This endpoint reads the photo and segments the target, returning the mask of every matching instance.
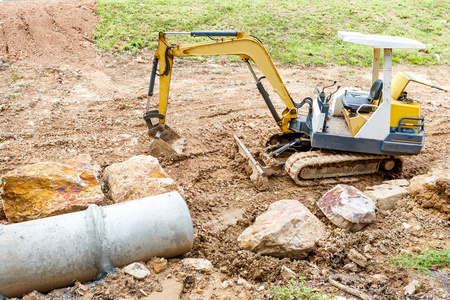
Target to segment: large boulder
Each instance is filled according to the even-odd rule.
[[[405,196],[409,194],[408,188],[409,182],[405,179],[399,179],[393,180],[386,181],[379,185],[368,187],[365,189],[364,194],[370,198],[375,202],[378,209],[383,210],[390,210],[394,208],[395,204]]]
[[[376,215],[375,211],[376,207],[375,202],[358,190],[352,186],[338,185],[326,193],[317,203],[318,206],[331,222],[338,227],[352,231],[356,231],[362,229],[366,225],[372,222],[376,219]]]
[[[91,204],[97,204],[103,200],[103,195],[99,181],[100,167],[97,163],[93,162],[89,155],[85,154],[76,157],[72,159],[60,162],[42,162],[23,166],[4,175],[1,179],[0,188],[3,192],[2,196],[4,213],[10,222],[19,222],[41,218],[75,211],[85,209]]]
[[[113,164],[105,169],[104,177],[109,189],[109,194],[112,200],[117,203],[133,200],[179,190],[174,180],[169,177],[159,164],[158,159],[152,156],[139,155],[131,158],[125,162]]]
[[[411,179],[409,188],[411,195],[416,197],[421,204],[426,208],[433,208],[445,213],[450,213],[450,155],[432,163],[429,168],[426,174],[417,176]]]
[[[266,212],[256,218],[255,223],[246,229],[238,238],[241,247],[264,255],[269,255],[282,258],[286,257],[298,259],[305,258],[310,252],[315,250],[319,241],[324,237],[324,227],[321,221],[316,217],[302,204],[296,200],[282,200],[271,204]]]

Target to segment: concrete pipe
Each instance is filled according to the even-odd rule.
[[[43,292],[73,284],[73,280],[89,281],[102,276],[109,272],[115,267],[121,267],[135,261],[145,261],[155,256],[168,258],[181,255],[191,250],[193,243],[193,225],[188,208],[183,198],[176,192],[164,194],[104,207],[92,205],[84,211],[15,224],[0,226],[0,296],[13,297],[20,296],[35,290]]]

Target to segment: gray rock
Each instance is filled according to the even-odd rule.
[[[141,263],[136,262],[131,264],[130,264],[125,267],[124,267],[123,271],[128,274],[136,278],[137,279],[143,279],[148,276],[150,275],[150,271],[146,268],[146,266]]]
[[[353,231],[359,230],[376,219],[375,208],[375,202],[358,190],[352,186],[338,185],[326,193],[317,203],[318,206],[331,222],[338,227]]]
[[[320,220],[316,217],[302,204],[296,200],[282,200],[271,204],[266,212],[256,218],[255,223],[245,230],[238,238],[241,247],[264,255],[269,255],[277,257],[286,257],[300,259],[305,258],[309,253],[317,248],[317,243],[324,237],[324,226]]]
[[[367,265],[367,260],[364,256],[354,249],[351,249],[348,254],[348,258],[352,261],[358,265],[362,267],[366,267]]]
[[[197,271],[207,273],[211,273],[213,269],[213,266],[211,262],[205,259],[193,258],[187,258],[182,260],[182,264],[186,267]]]
[[[364,191],[364,194],[376,202],[377,208],[381,210],[388,210],[393,209],[394,205],[405,196],[409,194],[408,188],[409,184],[408,180],[403,179],[394,180],[386,181],[380,185],[369,187]]]

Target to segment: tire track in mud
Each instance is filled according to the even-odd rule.
[[[3,24],[3,22],[0,22],[0,49],[4,49],[5,53],[8,54],[9,54],[9,49],[8,42],[6,38],[6,35],[5,30]]]
[[[64,42],[62,47],[68,51],[68,53],[72,52],[70,46],[74,44],[76,40],[73,37],[64,27],[64,26],[59,24],[58,20],[58,16],[53,13],[47,6],[44,10],[47,15],[48,15],[49,19],[49,23],[53,25],[52,27],[53,29],[53,33],[56,33],[59,38],[59,40],[63,40]]]
[[[31,48],[36,48],[37,46],[36,40],[32,34],[31,35],[29,23],[23,13],[19,13],[21,14],[18,14],[18,17],[24,27],[25,34],[28,36],[31,42]]]

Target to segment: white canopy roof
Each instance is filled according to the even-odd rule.
[[[350,32],[338,31],[338,37],[344,41],[363,45],[371,46],[375,48],[382,49],[406,48],[415,49],[426,49],[426,47],[423,43],[407,38],[391,36],[373,35],[362,34],[357,32]]]

